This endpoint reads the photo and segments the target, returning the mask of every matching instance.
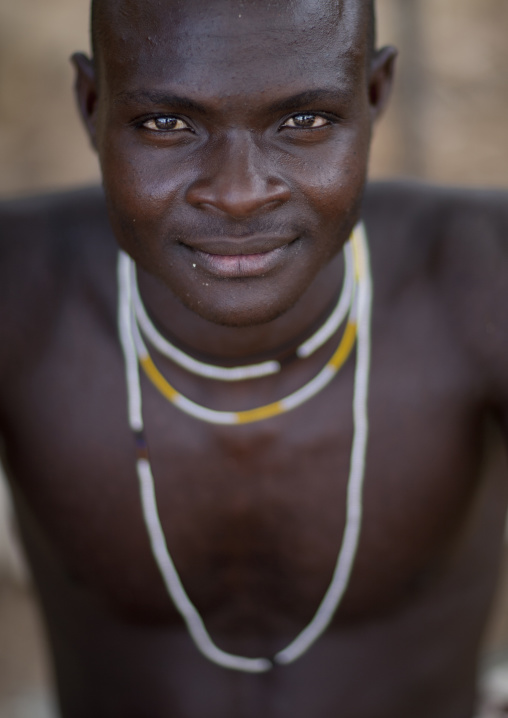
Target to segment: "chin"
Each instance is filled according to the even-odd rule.
[[[282,303],[266,302],[249,305],[247,303],[243,306],[215,306],[211,303],[198,302],[194,303],[183,300],[183,302],[189,309],[202,318],[217,325],[234,328],[245,328],[263,325],[273,321],[286,313],[293,306],[294,302],[281,306]]]

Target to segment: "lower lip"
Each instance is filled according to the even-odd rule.
[[[274,268],[278,263],[287,249],[287,245],[267,252],[247,255],[223,255],[211,254],[197,250],[194,251],[194,255],[199,262],[208,273],[224,278],[234,278],[262,276]]]

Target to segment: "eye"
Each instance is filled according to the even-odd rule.
[[[142,127],[155,132],[172,132],[190,129],[189,125],[185,121],[173,116],[160,116],[151,118],[142,123]]]
[[[282,126],[286,128],[309,129],[316,129],[329,125],[329,121],[323,116],[312,113],[300,113],[287,119]]]

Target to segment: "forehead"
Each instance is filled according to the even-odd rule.
[[[353,0],[109,0],[100,16],[98,36],[100,47],[101,73],[120,82],[157,84],[170,82],[212,93],[234,91],[248,84],[249,90],[262,92],[267,83],[279,82],[289,86],[298,84],[303,76],[311,83],[333,82],[345,85],[359,80],[366,65],[367,37],[363,3]]]

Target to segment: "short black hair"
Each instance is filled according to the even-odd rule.
[[[99,57],[100,35],[100,20],[101,12],[110,0],[91,0],[91,19],[90,23],[91,45],[92,53],[94,58]],[[365,10],[367,17],[367,28],[368,56],[369,62],[374,53],[376,45],[376,39],[377,35],[376,30],[377,29],[375,0],[358,0],[365,3]]]

